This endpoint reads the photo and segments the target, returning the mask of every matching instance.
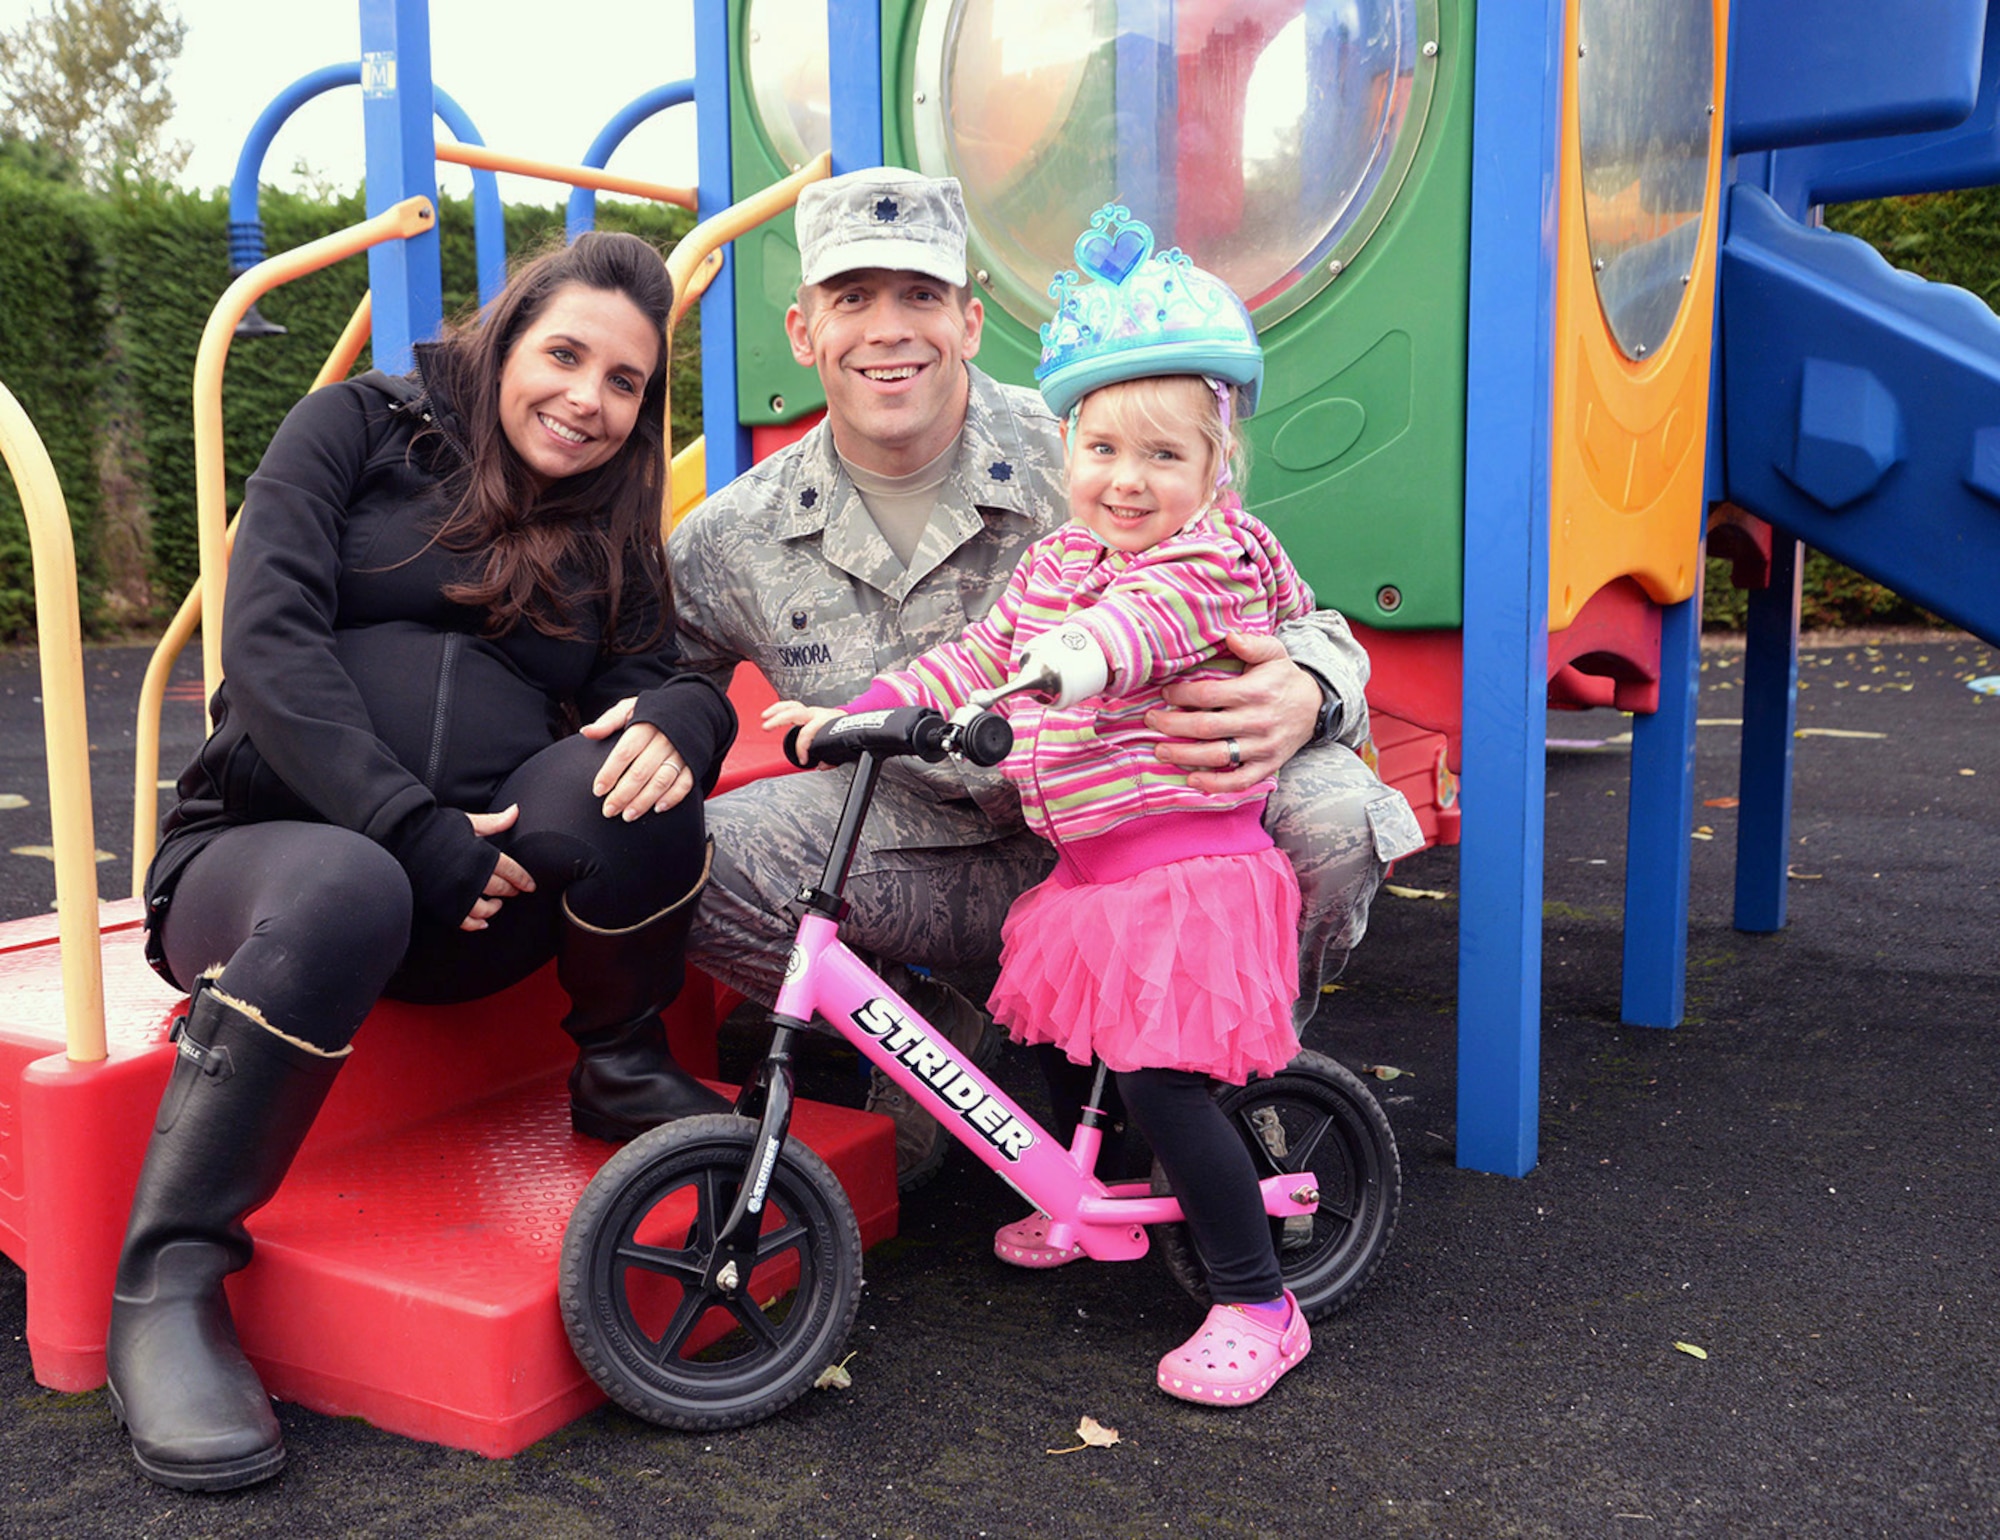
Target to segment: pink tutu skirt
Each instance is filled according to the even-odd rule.
[[[1239,1085],[1253,1074],[1274,1074],[1301,1049],[1290,1015],[1297,994],[1299,891],[1291,863],[1273,847],[1247,854],[1194,857],[1158,865],[1116,882],[1063,885],[1053,877],[1021,896],[1004,921],[999,979],[988,1006],[1019,1042],[1053,1044],[1079,1065],[1101,1056],[1111,1069],[1172,1068],[1202,1073]]]

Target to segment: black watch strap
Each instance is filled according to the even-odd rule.
[[[1321,705],[1315,719],[1311,743],[1324,744],[1334,741],[1340,731],[1344,717],[1343,703],[1329,685],[1315,673],[1314,679],[1320,690],[1322,698]]]

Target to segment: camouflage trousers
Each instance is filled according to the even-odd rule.
[[[966,809],[947,810],[887,778],[880,784],[847,887],[850,913],[841,930],[850,947],[881,957],[944,972],[997,961],[1002,921],[1015,900],[1054,866],[1050,845],[1017,824],[982,843],[964,844]],[[714,868],[689,941],[689,960],[711,976],[765,1004],[774,998],[797,925],[784,909],[805,882],[817,882],[835,832],[851,771],[775,776],[711,800],[704,811],[715,846]],[[1340,744],[1304,751],[1285,766],[1264,823],[1296,869],[1302,893],[1300,984],[1295,1020],[1303,1028],[1361,936],[1384,869],[1367,809],[1390,793],[1357,756]]]

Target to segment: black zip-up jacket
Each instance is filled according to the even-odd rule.
[[[222,651],[226,679],[210,702],[214,730],[182,777],[147,884],[149,929],[157,930],[182,869],[216,833],[241,824],[291,818],[350,827],[382,845],[408,872],[419,915],[454,926],[470,911],[499,859],[494,844],[474,834],[466,812],[487,810],[505,778],[533,755],[627,695],[639,698],[634,717],[666,731],[704,796],[712,788],[737,726],[726,696],[699,675],[680,671],[670,628],[648,652],[615,652],[603,643],[604,603],[571,604],[579,639],[552,639],[524,621],[500,638],[484,636],[485,614],[444,598],[442,588],[471,574],[471,559],[430,539],[445,511],[440,479],[464,459],[464,441],[449,403],[417,380],[372,374],[314,392],[291,410],[249,482],[228,573]],[[642,585],[626,585],[620,629],[646,637],[658,619],[659,597]]]

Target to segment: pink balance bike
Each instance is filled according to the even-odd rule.
[[[572,1214],[561,1251],[559,1295],[567,1333],[580,1361],[612,1400],[647,1421],[691,1431],[745,1426],[788,1407],[840,1356],[863,1286],[859,1225],[840,1183],[815,1152],[786,1138],[794,1101],[793,1044],[817,1016],[907,1090],[969,1151],[1050,1219],[1047,1242],[1106,1262],[1144,1256],[1152,1227],[1171,1274],[1204,1305],[1206,1278],[1176,1199],[1147,1181],[1105,1182],[1095,1175],[1104,1069],[1068,1150],[877,976],[837,936],[844,887],[883,762],[898,755],[994,766],[1009,752],[1013,734],[1002,716],[969,708],[951,721],[924,707],[854,714],[821,729],[812,760],[857,766],[822,879],[793,900],[800,926],[773,1012],[771,1048],[729,1115],[696,1116],[659,1126],[627,1145],[591,1181]],[[1331,1315],[1355,1295],[1379,1264],[1394,1228],[1400,1196],[1400,1163],[1390,1123],[1361,1081],[1331,1058],[1304,1051],[1279,1074],[1215,1092],[1256,1163],[1285,1282],[1312,1321]]]

